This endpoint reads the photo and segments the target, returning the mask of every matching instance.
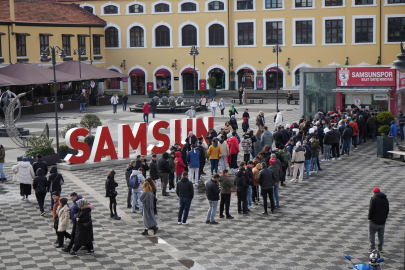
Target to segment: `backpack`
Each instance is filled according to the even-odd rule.
[[[135,176],[131,176],[129,180],[129,187],[135,189],[139,188],[140,184],[139,179],[138,181],[138,177],[137,175]]]
[[[46,192],[46,183],[45,183],[42,181],[38,183],[37,190],[35,191],[40,192]]]

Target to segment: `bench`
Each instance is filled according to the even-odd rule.
[[[246,99],[247,102],[251,104],[257,103],[255,102],[256,100],[259,104],[263,104],[264,100],[265,99]],[[237,103],[239,100],[240,99],[231,99],[231,103]]]
[[[388,151],[386,152],[390,153],[390,158],[392,159],[394,158],[394,154],[395,154],[399,155],[401,160],[404,162],[405,160],[405,152],[401,151]]]

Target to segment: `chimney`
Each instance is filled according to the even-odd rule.
[[[14,22],[15,20],[15,15],[14,4],[14,0],[9,0],[10,12],[10,20]]]

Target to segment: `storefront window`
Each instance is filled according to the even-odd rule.
[[[388,111],[389,107],[388,103],[389,99],[388,93],[381,93],[375,94],[371,93],[358,93],[348,94],[342,93],[342,103],[344,108],[351,107],[356,104],[355,99],[359,103],[361,108],[367,108],[370,110],[377,110]],[[377,87],[357,87],[356,86],[356,90],[365,89],[372,89]],[[382,89],[378,86],[377,89]]]
[[[170,77],[162,76],[156,76],[156,82],[157,90],[164,89],[171,90],[171,79]]]
[[[327,111],[335,110],[336,104],[336,94],[331,91],[336,88],[336,72],[320,72],[318,73],[304,73],[304,114],[306,118],[313,117],[318,110],[322,108]]]

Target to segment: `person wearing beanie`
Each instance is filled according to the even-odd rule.
[[[378,233],[378,237],[379,241],[378,250],[381,254],[383,251],[382,247],[384,243],[384,233],[386,221],[389,213],[389,203],[386,195],[377,187],[375,187],[372,192],[374,194],[370,201],[369,206],[368,221],[369,219],[369,232],[370,248],[369,253],[376,249],[375,238],[375,233],[379,232]]]

